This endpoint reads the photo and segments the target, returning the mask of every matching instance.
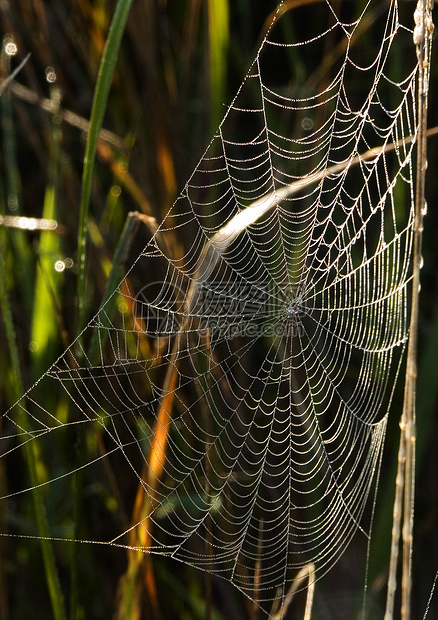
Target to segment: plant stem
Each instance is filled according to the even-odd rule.
[[[413,276],[411,321],[408,351],[402,431],[405,435],[405,448],[406,452],[403,539],[402,602],[401,614],[402,620],[410,620],[412,577],[411,573],[414,511],[415,465],[415,403],[417,368],[418,325],[419,311],[420,273],[422,259],[422,245],[423,217],[425,213],[425,177],[427,165],[427,109],[431,36],[433,28],[431,17],[431,0],[419,0],[414,16],[416,25],[414,32],[414,43],[416,44],[419,69],[418,84],[418,130],[415,208]]]
[[[431,18],[431,0],[419,0],[414,15],[416,26],[414,32],[414,43],[416,47],[418,62],[418,120],[416,186],[415,198],[412,296],[403,410],[400,424],[401,432],[396,483],[396,493],[394,505],[391,552],[385,620],[393,620],[401,516],[403,504],[403,527],[402,531],[403,549],[402,576],[402,595],[401,616],[402,620],[410,620],[412,577],[411,573],[413,537],[415,476],[415,441],[416,437],[415,406],[416,390],[420,275],[422,259],[421,249],[423,226],[423,218],[425,214],[425,176],[427,165],[426,151],[427,145],[427,107],[429,75],[429,64],[433,26]]]

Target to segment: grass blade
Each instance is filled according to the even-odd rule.
[[[84,161],[81,196],[78,241],[78,270],[77,293],[78,315],[78,333],[82,330],[85,323],[86,264],[86,246],[88,218],[95,158],[97,145],[106,107],[109,92],[122,37],[132,2],[132,0],[119,0],[111,25],[100,66],[94,95]]]
[[[45,509],[41,492],[38,486],[37,463],[38,457],[36,443],[25,438],[23,446],[28,467],[30,481],[33,487],[32,491],[35,513],[44,561],[47,583],[51,600],[53,615],[56,620],[66,620],[65,608],[55,561]],[[6,278],[6,271],[3,251],[0,247],[0,303],[11,360],[11,366],[17,400],[22,394],[23,388],[18,351],[14,330],[10,305],[8,300]],[[25,430],[28,426],[28,420],[24,409],[19,407],[20,414],[19,424]]]
[[[39,246],[39,260],[37,265],[34,295],[31,335],[33,358],[33,380],[37,380],[45,371],[55,356],[55,350],[54,345],[59,334],[57,316],[61,293],[60,288],[62,281],[62,276],[55,268],[55,261],[61,254],[61,245],[59,235],[54,234],[53,230],[43,230],[40,235]],[[57,206],[58,190],[60,183],[60,170],[59,165],[61,150],[59,125],[54,121],[59,110],[60,93],[57,87],[52,87],[52,98],[54,109],[54,115],[52,121],[52,140],[49,164],[49,177],[45,192],[42,218],[47,221],[55,221],[57,216]]]
[[[214,135],[224,114],[224,106],[226,87],[227,51],[229,43],[229,7],[228,0],[209,0],[208,4],[209,20],[209,77],[211,120],[211,135]]]

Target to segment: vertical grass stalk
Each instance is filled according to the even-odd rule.
[[[78,334],[83,328],[85,323],[86,269],[86,246],[88,218],[95,158],[97,145],[106,107],[111,84],[119,51],[121,41],[132,2],[132,0],[119,0],[113,18],[100,65],[93,101],[85,153],[82,181],[78,242],[78,269],[77,292],[78,316]]]
[[[397,580],[397,566],[401,519],[403,514],[403,523],[402,536],[403,544],[401,620],[410,620],[411,615],[412,563],[415,474],[415,451],[416,429],[415,412],[417,365],[418,326],[419,310],[420,272],[422,260],[422,242],[423,220],[425,213],[425,176],[427,165],[427,110],[429,75],[429,67],[433,26],[431,16],[432,0],[419,0],[414,14],[415,26],[413,37],[418,59],[418,119],[414,235],[413,268],[411,313],[403,409],[400,425],[401,433],[396,484],[396,494],[394,504],[391,552],[385,620],[393,620],[394,598]]]
[[[57,317],[59,310],[61,291],[62,275],[55,270],[55,261],[61,254],[60,238],[52,230],[41,232],[38,248],[39,252],[39,260],[36,268],[30,341],[33,345],[32,352],[32,380],[36,380],[42,375],[53,360],[55,355],[55,344],[59,333]],[[58,193],[61,180],[60,178],[61,132],[59,125],[59,109],[61,97],[58,87],[51,87],[51,101],[54,109],[51,128],[51,151],[49,156],[48,181],[45,191],[43,210],[43,218],[47,220],[56,220],[57,216]]]
[[[34,441],[29,440],[28,436],[24,435],[23,446],[27,463],[32,489],[33,500],[40,541],[43,555],[46,578],[50,596],[54,620],[66,620],[66,616],[63,598],[56,566],[53,548],[50,538],[50,533],[44,504],[37,473],[37,463],[38,457]],[[23,393],[23,385],[18,352],[7,290],[5,261],[4,260],[3,249],[0,245],[0,303],[11,360],[11,366],[14,379],[14,388],[17,400]],[[24,408],[20,406],[17,410],[18,420],[18,426],[24,429],[28,429],[28,419]]]
[[[415,406],[417,367],[417,353],[420,285],[420,272],[422,261],[422,243],[423,219],[425,212],[425,178],[427,166],[427,110],[431,45],[433,26],[431,16],[432,0],[419,0],[414,15],[415,22],[414,41],[417,51],[419,71],[418,80],[418,131],[414,235],[414,253],[411,321],[407,363],[407,370],[402,431],[405,435],[406,451],[403,538],[402,601],[401,615],[403,620],[410,620],[412,577],[411,571],[412,563],[414,505],[415,471]]]
[[[209,65],[210,115],[210,134],[214,135],[224,115],[224,105],[226,89],[226,78],[227,52],[229,41],[229,7],[228,0],[208,0],[208,23],[209,27],[208,31],[209,41]]]

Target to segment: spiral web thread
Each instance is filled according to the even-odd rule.
[[[215,136],[176,203],[111,298],[76,342],[4,418],[3,452],[11,456],[21,441],[37,441],[43,455],[55,434],[61,433],[68,452],[80,431],[94,438],[84,463],[62,468],[55,455],[43,486],[54,484],[80,467],[90,474],[108,460],[121,484],[142,485],[145,506],[138,521],[102,543],[141,546],[145,552],[162,553],[222,576],[259,602],[284,599],[291,581],[303,565],[315,563],[317,578],[329,571],[357,533],[368,540],[371,524],[370,498],[376,485],[391,398],[407,336],[413,214],[411,158],[416,129],[415,108],[416,61],[411,29],[400,23],[397,3],[368,2],[361,15],[341,19],[328,1],[321,6],[287,12],[270,31]],[[71,397],[71,411],[60,411],[55,402],[60,389]],[[361,34],[371,23],[376,46],[361,45]],[[300,40],[300,19],[306,20],[306,35],[314,28],[314,35]],[[26,411],[28,429],[18,422]]]

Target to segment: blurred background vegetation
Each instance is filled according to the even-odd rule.
[[[0,237],[9,305],[3,303],[0,331],[0,408],[5,412],[74,340],[80,327],[77,310],[78,236],[85,143],[98,70],[116,4],[115,0],[0,0],[1,80],[5,79],[30,51],[31,57],[0,98],[1,131],[0,168]],[[136,0],[132,5],[120,49],[97,151],[88,218],[88,241],[85,316],[88,320],[99,307],[127,215],[131,210],[162,220],[202,155],[255,54],[278,0]],[[428,211],[425,227],[422,283],[418,401],[417,475],[413,606],[414,618],[422,618],[438,562],[438,430],[437,419],[438,365],[438,209],[438,138],[429,142]],[[51,601],[38,532],[28,496],[27,517],[18,518],[13,499],[0,504],[0,531],[37,538],[0,537],[0,619],[51,618]],[[210,590],[201,573],[164,558],[153,559],[154,580],[146,580],[138,618],[257,618],[257,611],[228,584],[214,579]],[[59,583],[64,598],[57,617],[105,619],[112,617],[118,607],[118,583],[127,566],[126,550],[109,547],[54,543],[53,548],[56,571],[52,575]],[[394,479],[402,389],[396,395],[389,427],[379,493],[370,563],[369,596],[374,605],[370,618],[381,618],[389,553]],[[110,534],[130,521],[136,489],[109,474],[84,485],[83,493],[100,499],[86,504],[91,508],[82,514],[78,538],[93,539],[93,532]],[[353,546],[321,587],[318,583],[313,618],[352,618],[360,607],[363,584],[356,568],[358,550]],[[0,494],[33,484],[24,454],[0,462]],[[438,62],[432,63],[429,127],[438,124]],[[61,510],[56,489],[45,498],[47,512]],[[354,14],[358,4],[350,0],[334,0],[334,4]],[[53,453],[65,451],[64,459],[75,458],[73,446],[53,445]],[[303,598],[299,598],[287,617],[303,618]],[[401,1],[403,14],[412,15],[416,2]],[[437,593],[429,617],[438,617]],[[286,2],[289,10],[308,1]],[[11,324],[15,331],[15,344],[11,341]],[[372,45],[372,23],[368,25]]]

